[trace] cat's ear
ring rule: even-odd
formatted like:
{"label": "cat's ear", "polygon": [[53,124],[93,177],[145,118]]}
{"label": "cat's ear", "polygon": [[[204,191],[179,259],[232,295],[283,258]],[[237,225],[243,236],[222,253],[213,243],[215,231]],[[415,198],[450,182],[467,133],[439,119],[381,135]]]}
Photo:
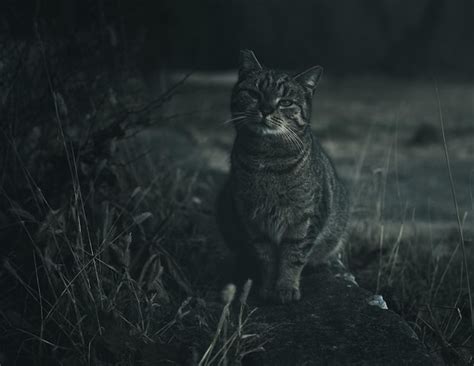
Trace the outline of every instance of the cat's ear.
{"label": "cat's ear", "polygon": [[258,71],[262,70],[262,66],[261,65],[257,59],[253,51],[249,50],[245,49],[247,50],[241,50],[240,53],[239,79],[243,77],[249,73],[254,71]]}
{"label": "cat's ear", "polygon": [[294,79],[301,83],[301,84],[307,88],[313,93],[317,86],[319,82],[323,72],[323,68],[320,66],[315,66],[311,68],[310,68],[305,71],[294,76]]}

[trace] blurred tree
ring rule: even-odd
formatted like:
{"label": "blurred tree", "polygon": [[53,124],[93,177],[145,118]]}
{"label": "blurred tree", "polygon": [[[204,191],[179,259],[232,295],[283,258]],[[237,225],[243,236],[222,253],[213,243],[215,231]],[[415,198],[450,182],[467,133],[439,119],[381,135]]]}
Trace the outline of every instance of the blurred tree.
{"label": "blurred tree", "polygon": [[471,0],[459,0],[455,2],[446,3],[446,9],[442,19],[438,25],[434,38],[437,42],[433,42],[430,54],[430,62],[435,69],[437,74],[446,73],[458,73],[462,72],[463,76],[470,75],[474,75],[474,48],[472,47],[474,39],[474,24],[472,20],[474,16],[474,2]]}
{"label": "blurred tree", "polygon": [[446,10],[446,0],[429,0],[425,8],[423,14],[418,22],[406,28],[399,39],[392,40],[390,47],[380,65],[382,70],[391,74],[400,75],[400,74],[411,75],[427,68],[431,63],[429,58],[432,45],[436,40],[434,36],[438,25],[439,25]]}
{"label": "blurred tree", "polygon": [[315,63],[323,64],[328,72],[338,74],[381,72],[396,75],[411,75],[436,71],[449,73],[456,72],[473,75],[474,53],[472,46],[474,39],[474,0],[416,0],[302,0],[290,2],[286,0],[202,0],[198,2],[187,0],[133,1],[127,0],[1,0],[0,5],[1,28],[13,37],[34,39],[33,25],[36,20],[49,32],[50,36],[69,40],[72,57],[79,57],[74,45],[89,38],[96,43],[100,40],[104,48],[108,48],[113,70],[128,65],[137,65],[151,85],[163,85],[164,78],[157,71],[169,68],[190,69],[226,69],[236,67],[238,49],[253,48],[263,63],[287,69],[300,69]]}

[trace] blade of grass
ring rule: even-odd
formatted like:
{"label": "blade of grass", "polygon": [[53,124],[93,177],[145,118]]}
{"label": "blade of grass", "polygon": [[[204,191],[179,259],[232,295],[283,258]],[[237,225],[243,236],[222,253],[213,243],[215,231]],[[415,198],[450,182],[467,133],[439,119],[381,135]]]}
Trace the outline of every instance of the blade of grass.
{"label": "blade of grass", "polygon": [[[454,182],[451,166],[445,130],[443,113],[441,104],[437,80],[435,80],[435,86],[438,109],[438,114],[442,137],[445,160],[447,170],[449,177],[451,194],[455,210],[458,227],[460,243],[461,245],[464,268],[465,269],[466,283],[468,292],[470,312],[471,322],[471,334],[474,334],[474,316],[472,295],[471,291],[469,274],[469,270],[465,245],[465,241],[462,226],[459,210],[459,207]],[[474,349],[474,344],[471,344],[472,350]]]}

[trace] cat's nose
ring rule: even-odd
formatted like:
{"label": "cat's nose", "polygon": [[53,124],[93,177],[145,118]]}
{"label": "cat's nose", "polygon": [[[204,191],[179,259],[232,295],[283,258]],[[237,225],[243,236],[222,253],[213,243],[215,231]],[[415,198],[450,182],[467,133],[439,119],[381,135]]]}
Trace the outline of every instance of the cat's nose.
{"label": "cat's nose", "polygon": [[274,109],[271,105],[267,104],[265,104],[260,106],[260,110],[263,116],[264,117],[265,117],[270,114],[273,113]]}

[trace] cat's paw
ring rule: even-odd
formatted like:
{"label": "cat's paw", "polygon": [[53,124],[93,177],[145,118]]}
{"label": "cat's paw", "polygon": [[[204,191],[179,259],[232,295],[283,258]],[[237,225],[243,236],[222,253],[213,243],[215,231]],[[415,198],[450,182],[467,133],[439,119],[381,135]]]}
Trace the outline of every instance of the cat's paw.
{"label": "cat's paw", "polygon": [[276,297],[276,301],[283,304],[295,301],[299,301],[301,298],[301,294],[299,288],[295,286],[281,285],[276,287],[276,291],[275,293]]}

